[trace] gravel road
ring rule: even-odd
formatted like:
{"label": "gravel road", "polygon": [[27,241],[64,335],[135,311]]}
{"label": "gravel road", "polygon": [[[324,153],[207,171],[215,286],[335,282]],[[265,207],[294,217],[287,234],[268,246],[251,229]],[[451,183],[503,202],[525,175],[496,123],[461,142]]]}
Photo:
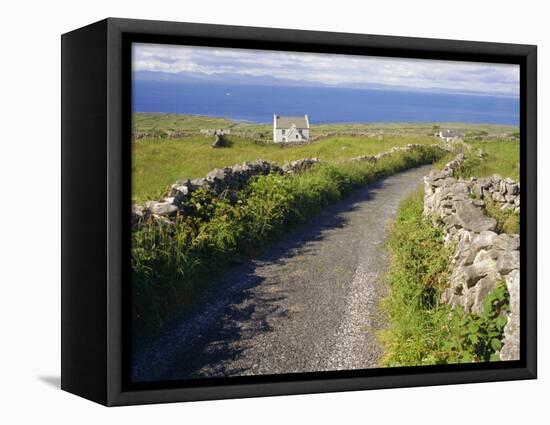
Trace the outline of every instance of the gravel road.
{"label": "gravel road", "polygon": [[184,312],[162,336],[136,350],[132,372],[134,380],[139,381],[358,369],[376,367],[382,351],[374,332],[384,326],[384,319],[377,306],[386,289],[381,278],[388,264],[384,248],[388,222],[392,220],[400,201],[419,187],[431,166],[424,166],[403,172],[357,190],[344,200],[333,205],[255,258],[231,269],[197,304],[195,310]]}

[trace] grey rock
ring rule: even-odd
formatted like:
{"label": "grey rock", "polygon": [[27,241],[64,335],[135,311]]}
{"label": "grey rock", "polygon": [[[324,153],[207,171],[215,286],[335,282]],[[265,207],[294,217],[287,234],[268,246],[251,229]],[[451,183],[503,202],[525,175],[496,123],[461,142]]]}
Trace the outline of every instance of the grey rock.
{"label": "grey rock", "polygon": [[443,179],[441,179],[431,180],[431,184],[433,187],[437,187],[448,186],[449,184],[454,182],[454,179],[450,178],[451,177],[447,177]]}
{"label": "grey rock", "polygon": [[491,178],[482,178],[484,179],[479,179],[478,182],[482,188],[483,189],[488,189],[492,187],[493,183]]}
{"label": "grey rock", "polygon": [[458,182],[453,184],[452,184],[449,189],[452,195],[455,197],[458,195],[465,195],[467,196],[469,192],[468,186],[463,182]]}
{"label": "grey rock", "polygon": [[168,201],[156,202],[158,201],[150,201],[146,203],[147,208],[149,209],[151,213],[160,216],[174,216],[178,212],[178,208],[172,202]]}
{"label": "grey rock", "polygon": [[476,255],[473,261],[473,264],[475,264],[489,260],[493,260],[492,259],[488,251],[481,249]]}
{"label": "grey rock", "polygon": [[488,251],[489,257],[493,259],[493,260],[497,260],[498,257],[500,253],[500,251],[493,249],[492,249]]}
{"label": "grey rock", "polygon": [[138,216],[143,216],[146,209],[144,206],[138,205],[133,205],[132,208],[132,213]]}
{"label": "grey rock", "polygon": [[192,189],[196,189],[200,188],[204,186],[206,181],[205,178],[198,178],[190,181],[191,187]]}
{"label": "grey rock", "polygon": [[494,242],[498,235],[492,231],[483,231],[478,234],[476,234],[472,241],[472,245],[480,249],[488,248],[493,246]]}
{"label": "grey rock", "polygon": [[450,231],[451,228],[459,229],[462,225],[462,224],[456,215],[448,215],[444,217],[443,216],[442,220],[444,224],[444,227],[446,231]]}
{"label": "grey rock", "polygon": [[471,308],[472,312],[479,315],[483,313],[485,301],[486,296],[496,287],[497,281],[492,277],[486,277],[479,280],[473,291],[473,302]]}
{"label": "grey rock", "polygon": [[467,289],[462,295],[461,297],[457,297],[456,301],[454,306],[453,304],[453,308],[456,308],[456,306],[462,306],[465,311],[467,312],[471,312],[476,300],[476,290],[474,289]]}
{"label": "grey rock", "polygon": [[319,159],[314,157],[315,158],[307,158],[293,161],[284,165],[282,168],[283,173],[294,173],[306,171],[319,162]]}
{"label": "grey rock", "polygon": [[503,180],[504,181],[500,181],[499,186],[499,190],[503,196],[507,194],[507,185],[505,181]]}
{"label": "grey rock", "polygon": [[206,180],[210,181],[219,180],[223,180],[226,176],[229,173],[224,169],[215,169],[213,170],[207,174],[206,179]]}
{"label": "grey rock", "polygon": [[475,285],[481,278],[489,277],[496,280],[498,277],[497,269],[496,268],[496,264],[493,260],[489,258],[485,258],[477,263],[464,267],[462,271],[462,274],[467,287],[469,288]]}
{"label": "grey rock", "polygon": [[507,183],[506,186],[506,191],[509,195],[514,196],[518,194],[519,192],[519,188],[518,184],[514,183]]}
{"label": "grey rock", "polygon": [[505,361],[510,360],[520,360],[520,328],[519,324],[520,304],[520,279],[519,270],[515,270],[506,275],[506,285],[510,298],[509,302],[510,312],[508,316],[508,321],[504,329],[504,334],[503,345],[500,351],[500,358]]}
{"label": "grey rock", "polygon": [[177,184],[173,184],[171,188],[170,195],[175,197],[179,197],[179,198],[187,196],[190,193],[189,186],[186,184],[181,185]]}
{"label": "grey rock", "polygon": [[480,209],[474,206],[471,202],[466,201],[462,201],[456,203],[456,218],[463,228],[473,231],[477,233],[489,230],[493,231],[496,227],[496,220],[493,218],[485,216]]}
{"label": "grey rock", "polygon": [[495,249],[502,250],[510,251],[514,250],[518,250],[520,245],[519,235],[499,234],[495,239],[493,245]]}
{"label": "grey rock", "polygon": [[481,184],[479,183],[475,183],[471,188],[472,193],[478,198],[483,198],[483,188]]}
{"label": "grey rock", "polygon": [[520,264],[520,258],[519,251],[501,251],[496,262],[496,268],[499,273],[503,275],[507,274],[513,270],[518,269]]}
{"label": "grey rock", "polygon": [[131,216],[131,225],[132,227],[136,227],[138,226],[150,216],[150,212],[149,209],[143,206],[138,205],[134,205],[133,207],[132,205]]}
{"label": "grey rock", "polygon": [[501,192],[496,192],[496,191],[492,193],[492,198],[494,201],[501,202],[506,202],[506,200],[504,196]]}
{"label": "grey rock", "polygon": [[484,188],[483,190],[482,188],[483,194],[482,198],[485,199],[487,198],[492,199],[491,196],[491,190],[487,188]]}
{"label": "grey rock", "polygon": [[470,265],[474,262],[476,258],[478,253],[477,251],[473,249],[469,249],[462,251],[461,251],[457,249],[457,254],[456,254],[458,259],[457,263],[462,266],[466,266]]}
{"label": "grey rock", "polygon": [[433,171],[428,175],[428,179],[432,181],[438,181],[436,180],[446,179],[448,176],[448,174],[442,171]]}

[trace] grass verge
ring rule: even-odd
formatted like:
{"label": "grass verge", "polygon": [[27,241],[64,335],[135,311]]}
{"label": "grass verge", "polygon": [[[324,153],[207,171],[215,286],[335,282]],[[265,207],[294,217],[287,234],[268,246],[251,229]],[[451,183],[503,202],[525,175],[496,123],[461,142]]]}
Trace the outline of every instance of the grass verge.
{"label": "grass verge", "polygon": [[495,352],[500,349],[502,334],[506,321],[505,313],[508,308],[508,295],[503,283],[498,285],[486,298],[483,314],[479,316],[464,313],[461,309],[453,309],[439,301],[441,293],[447,282],[452,248],[443,244],[443,230],[433,224],[429,218],[423,216],[423,194],[421,191],[402,202],[388,240],[391,262],[387,278],[390,288],[389,294],[383,301],[382,305],[389,318],[389,327],[381,332],[381,339],[387,349],[381,365],[391,367],[475,362],[499,360]]}
{"label": "grass verge", "polygon": [[172,313],[193,300],[194,296],[208,286],[214,277],[236,262],[256,252],[284,233],[290,227],[308,220],[327,205],[341,199],[354,188],[418,165],[435,162],[443,154],[443,150],[433,147],[424,147],[408,152],[396,152],[376,162],[360,162],[341,164],[320,164],[307,172],[288,176],[270,175],[258,178],[236,196],[218,198],[204,191],[196,191],[185,205],[186,214],[179,216],[174,225],[153,220],[132,234],[133,318],[136,333],[148,332],[159,328]]}

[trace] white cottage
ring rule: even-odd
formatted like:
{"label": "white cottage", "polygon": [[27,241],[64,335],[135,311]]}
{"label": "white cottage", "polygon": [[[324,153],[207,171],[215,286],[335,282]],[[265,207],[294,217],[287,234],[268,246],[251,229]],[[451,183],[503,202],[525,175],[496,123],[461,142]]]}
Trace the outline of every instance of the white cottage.
{"label": "white cottage", "polygon": [[462,133],[459,132],[455,130],[448,129],[444,129],[444,130],[439,131],[439,133],[437,134],[440,139],[446,142],[453,141],[455,141],[461,138],[462,138]]}
{"label": "white cottage", "polygon": [[300,142],[309,141],[310,136],[309,133],[310,126],[307,114],[302,117],[285,117],[274,114],[273,123],[273,139],[275,143]]}

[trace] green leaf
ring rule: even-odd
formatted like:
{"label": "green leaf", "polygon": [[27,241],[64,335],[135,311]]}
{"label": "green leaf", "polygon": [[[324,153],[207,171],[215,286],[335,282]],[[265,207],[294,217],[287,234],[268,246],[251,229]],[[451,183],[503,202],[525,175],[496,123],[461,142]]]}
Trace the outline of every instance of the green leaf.
{"label": "green leaf", "polygon": [[508,318],[504,316],[499,316],[495,321],[495,323],[498,328],[502,328],[507,324]]}
{"label": "green leaf", "polygon": [[500,358],[499,354],[491,354],[489,361],[493,362],[498,361],[500,361]]}

